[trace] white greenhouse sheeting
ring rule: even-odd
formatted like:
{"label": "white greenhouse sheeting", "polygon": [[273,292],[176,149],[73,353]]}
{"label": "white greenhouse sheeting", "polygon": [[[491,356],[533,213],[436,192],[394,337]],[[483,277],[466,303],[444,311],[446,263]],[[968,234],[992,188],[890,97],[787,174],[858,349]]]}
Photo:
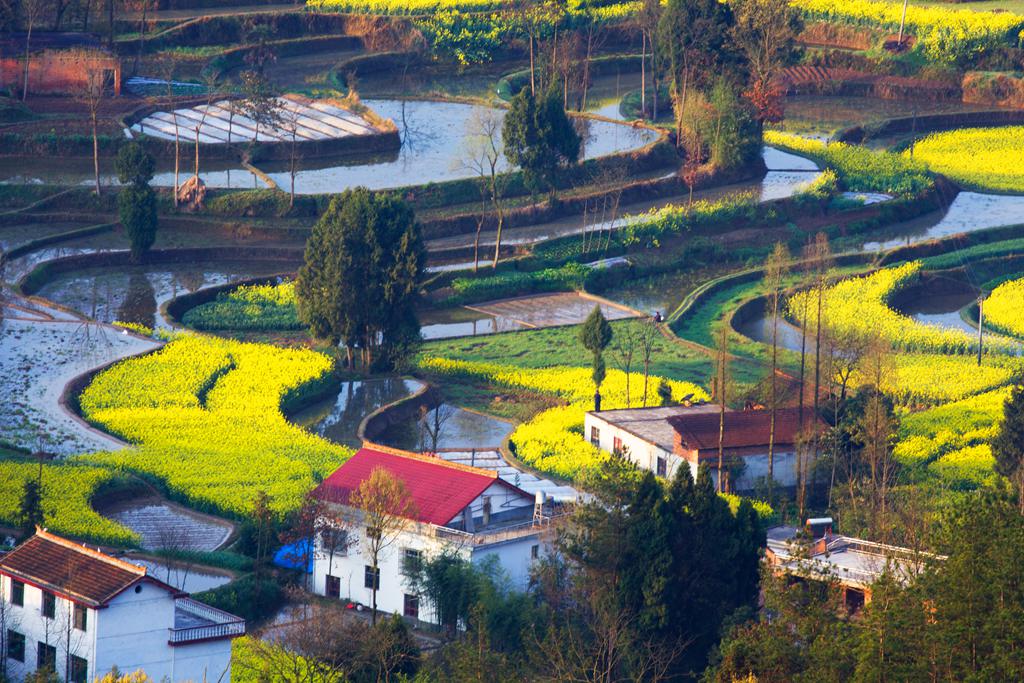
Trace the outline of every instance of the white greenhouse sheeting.
{"label": "white greenhouse sheeting", "polygon": [[263,142],[286,142],[291,140],[293,133],[297,141],[317,141],[372,134],[376,131],[371,124],[356,114],[327,103],[313,102],[308,104],[285,98],[277,98],[277,120],[273,126],[259,126],[242,112],[239,103],[226,100],[170,112],[155,112],[131,127],[132,132],[167,140],[181,139],[195,141],[197,127],[200,142],[211,144],[258,141]]}

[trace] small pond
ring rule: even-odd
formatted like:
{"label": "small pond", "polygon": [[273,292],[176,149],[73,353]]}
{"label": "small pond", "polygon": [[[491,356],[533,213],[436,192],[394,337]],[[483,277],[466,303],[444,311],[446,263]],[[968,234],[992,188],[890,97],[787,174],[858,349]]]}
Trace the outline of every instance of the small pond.
{"label": "small pond", "polygon": [[[437,445],[437,450],[498,448],[514,427],[511,423],[443,403],[438,409],[448,418],[443,421]],[[392,425],[376,438],[382,444],[406,450],[420,451],[431,450],[433,445],[430,438],[418,420],[414,417]]]}
{"label": "small pond", "polygon": [[922,291],[918,296],[903,302],[894,309],[921,323],[929,325],[951,329],[958,329],[973,333],[977,333],[977,326],[969,323],[961,317],[960,310],[977,301],[977,292],[969,290],[955,293],[931,294]]}
{"label": "small pond", "polygon": [[935,212],[910,221],[893,225],[885,229],[881,234],[887,236],[879,240],[867,242],[862,246],[864,251],[878,251],[961,233],[971,232],[996,227],[1024,223],[1024,196],[986,194],[974,192],[960,192],[945,212]]}
{"label": "small pond", "polygon": [[180,563],[146,558],[126,557],[127,561],[147,568],[149,575],[178,589],[192,594],[219,587],[230,582],[233,577],[227,573],[217,573],[204,568],[197,568],[186,563]]}
{"label": "small pond", "polygon": [[121,321],[137,323],[150,327],[168,327],[169,323],[160,312],[160,306],[175,297],[207,287],[250,278],[274,274],[289,270],[290,265],[279,261],[225,261],[139,266],[98,267],[67,272],[56,277],[37,293],[41,296],[103,322]]}
{"label": "small pond", "polygon": [[230,522],[194,512],[155,496],[147,496],[118,501],[98,507],[98,512],[105,517],[122,524],[140,535],[142,547],[149,550],[167,549],[178,550],[213,551],[222,546],[229,539],[234,527]]}
{"label": "small pond", "polygon": [[358,427],[365,417],[381,407],[413,394],[424,385],[419,381],[400,378],[386,378],[343,382],[336,397],[315,404],[291,416],[293,422],[333,442],[356,448],[362,446],[358,436]]}
{"label": "small pond", "polygon": [[[741,334],[757,342],[770,345],[772,341],[772,322],[770,316],[762,315],[756,315],[741,323],[734,325],[735,329]],[[780,316],[777,321],[777,340],[780,348],[799,352],[803,343],[803,336],[800,328]],[[813,347],[813,338],[808,340],[808,346]]]}
{"label": "small pond", "polygon": [[[392,119],[399,128],[403,142],[398,157],[373,161],[353,159],[350,165],[339,163],[330,167],[299,170],[296,176],[296,191],[305,194],[338,192],[349,187],[360,186],[377,189],[444,181],[473,176],[461,163],[470,143],[474,119],[492,112],[501,117],[505,112],[479,105],[432,101],[381,99],[365,99],[364,103],[383,117]],[[641,147],[657,139],[657,134],[646,129],[596,120],[578,119],[577,124],[583,138],[582,158],[592,158]],[[286,188],[290,180],[286,166],[267,164],[263,168],[278,185]],[[508,168],[503,161],[501,169]]]}

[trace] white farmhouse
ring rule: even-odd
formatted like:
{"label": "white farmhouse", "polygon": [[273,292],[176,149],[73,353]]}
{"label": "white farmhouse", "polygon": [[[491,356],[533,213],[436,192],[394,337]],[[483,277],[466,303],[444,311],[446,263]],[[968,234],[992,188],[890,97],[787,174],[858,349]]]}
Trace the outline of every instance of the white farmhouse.
{"label": "white farmhouse", "polygon": [[[478,564],[493,556],[516,588],[526,588],[532,562],[545,554],[545,533],[550,517],[536,498],[498,477],[497,472],[453,463],[434,457],[375,447],[362,449],[317,487],[316,496],[331,508],[332,525],[340,521],[337,529],[320,534],[315,543],[313,592],[370,606],[373,588],[376,581],[378,610],[432,623],[439,621],[426,604],[421,608],[419,597],[403,571],[407,561],[426,560],[446,551]],[[409,519],[396,538],[381,554],[376,573],[364,542],[367,535],[361,511],[347,505],[351,493],[377,469],[383,469],[403,482],[415,507],[415,519]]]}
{"label": "white farmhouse", "polygon": [[245,621],[191,599],[188,595],[148,575],[147,569],[38,529],[35,535],[0,559],[0,628],[0,640],[9,678],[16,681],[39,668],[50,667],[61,680],[84,683],[101,677],[115,668],[124,673],[142,670],[154,681],[230,681],[231,638],[245,634]]}
{"label": "white farmhouse", "polygon": [[[672,477],[678,468],[685,465],[695,478],[700,464],[708,464],[716,484],[720,431],[724,465],[733,473],[731,488],[736,491],[751,491],[767,476],[771,427],[771,412],[766,410],[726,410],[723,417],[717,404],[595,411],[586,413],[584,430],[591,443],[605,451],[619,454],[635,463],[640,468],[652,471],[659,476]],[[821,427],[821,422],[809,416],[811,411],[807,410],[802,427],[798,408],[785,408],[776,410],[772,454],[774,480],[783,487],[796,486],[796,445],[802,432]]]}

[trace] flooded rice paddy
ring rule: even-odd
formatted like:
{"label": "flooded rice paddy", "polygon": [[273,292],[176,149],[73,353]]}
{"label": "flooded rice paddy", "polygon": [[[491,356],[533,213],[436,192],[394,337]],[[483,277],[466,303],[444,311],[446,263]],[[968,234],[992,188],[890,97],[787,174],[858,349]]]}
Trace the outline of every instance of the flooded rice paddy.
{"label": "flooded rice paddy", "polygon": [[162,305],[175,297],[207,287],[245,279],[275,274],[288,270],[288,265],[279,261],[221,261],[142,266],[100,267],[71,271],[58,276],[42,287],[39,295],[57,303],[74,309],[100,322],[130,322],[152,327],[169,327],[170,323],[161,310]]}
{"label": "flooded rice paddy", "polygon": [[[499,448],[513,429],[513,424],[502,420],[447,404],[443,404],[436,408],[444,418],[438,437],[436,446],[437,450],[485,448]],[[415,451],[434,451],[433,439],[416,416],[387,427],[384,432],[377,436],[376,440],[391,447]]]}
{"label": "flooded rice paddy", "polygon": [[415,380],[399,378],[385,378],[368,380],[343,382],[336,396],[313,405],[291,416],[292,421],[330,441],[355,448],[361,447],[362,443],[358,436],[358,428],[363,419],[379,408],[411,395],[423,387],[423,383]]}

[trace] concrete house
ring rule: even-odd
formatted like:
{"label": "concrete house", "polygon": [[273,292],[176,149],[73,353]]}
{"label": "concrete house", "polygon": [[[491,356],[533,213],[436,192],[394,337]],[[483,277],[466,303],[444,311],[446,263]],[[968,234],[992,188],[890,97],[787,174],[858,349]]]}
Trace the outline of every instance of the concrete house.
{"label": "concrete house", "polygon": [[[410,585],[405,570],[408,562],[432,558],[443,552],[452,552],[475,564],[494,558],[515,587],[526,588],[532,563],[545,554],[545,537],[555,509],[546,503],[498,477],[497,472],[453,463],[435,457],[375,448],[363,448],[318,486],[315,495],[329,507],[332,528],[320,534],[315,541],[313,563],[313,592],[370,606],[373,586],[376,581],[378,610],[436,624],[437,618]],[[368,533],[361,510],[348,505],[350,494],[379,467],[403,482],[415,507],[415,514],[379,558],[376,575],[364,541]]]}
{"label": "concrete house", "polygon": [[147,569],[41,530],[29,539],[0,559],[0,598],[2,602],[2,644],[8,675],[15,681],[44,666],[54,670],[61,680],[83,683],[95,680],[115,668],[124,673],[142,670],[154,681],[230,680],[231,640],[245,633],[245,620],[195,601],[182,592],[148,575]]}
{"label": "concrete house", "polygon": [[855,613],[871,601],[872,585],[886,572],[903,584],[922,571],[927,560],[944,560],[943,556],[913,551],[908,548],[879,543],[834,533],[832,518],[808,519],[804,530],[788,526],[779,526],[768,529],[766,559],[775,572],[807,580],[823,581],[835,584],[848,611]]}
{"label": "concrete house", "polygon": [[[720,419],[719,406],[712,404],[615,410],[586,413],[584,433],[594,445],[610,453],[620,453],[643,469],[649,470],[660,476],[673,477],[678,468],[685,464],[695,478],[700,463],[710,466],[717,486]],[[768,449],[771,413],[766,410],[726,410],[724,415],[723,454],[727,466],[740,474],[732,483],[733,490],[749,492],[768,471]],[[776,410],[773,468],[774,479],[783,486],[796,486],[796,442],[800,429],[798,408]]]}

